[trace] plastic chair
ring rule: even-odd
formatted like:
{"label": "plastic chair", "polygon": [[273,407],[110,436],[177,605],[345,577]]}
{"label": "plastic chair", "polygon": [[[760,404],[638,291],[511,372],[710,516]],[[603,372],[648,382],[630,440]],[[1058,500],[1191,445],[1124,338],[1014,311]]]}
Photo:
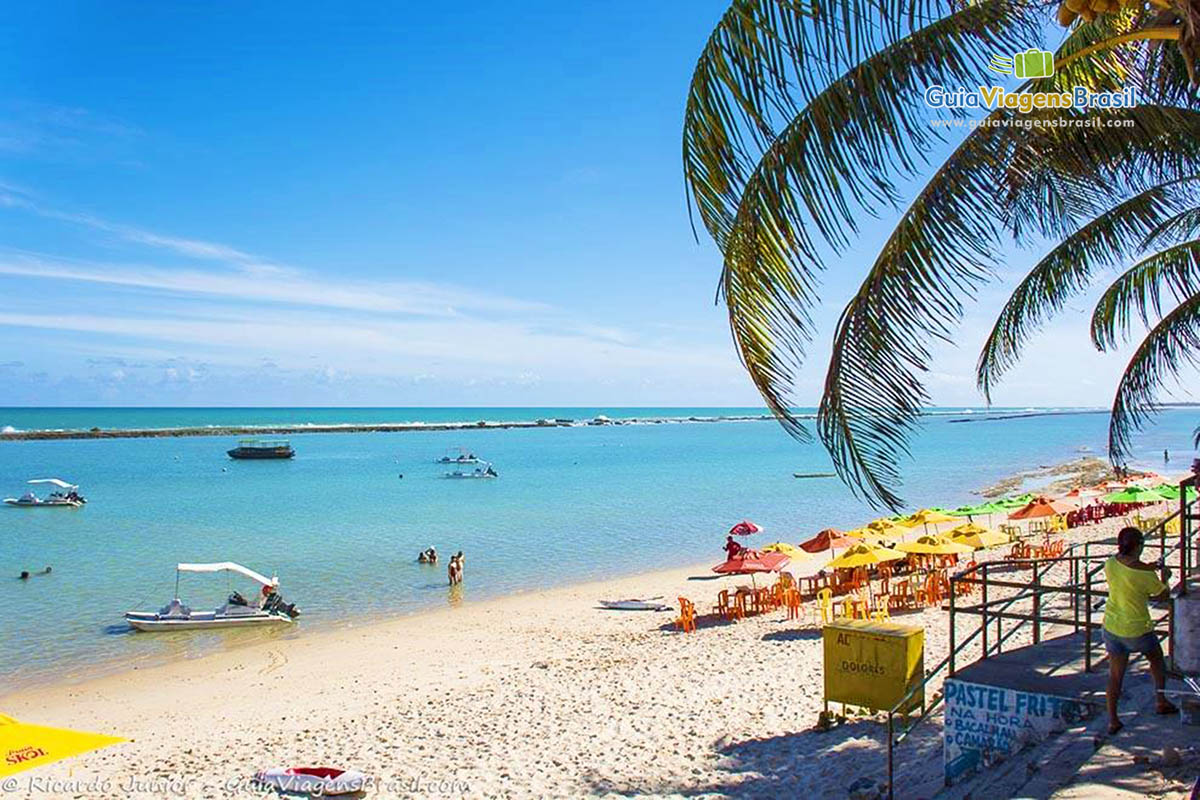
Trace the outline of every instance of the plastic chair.
{"label": "plastic chair", "polygon": [[685,632],[691,632],[696,630],[695,615],[695,608],[693,602],[683,597],[677,597],[681,608],[680,615],[675,621],[676,628]]}
{"label": "plastic chair", "polygon": [[818,591],[816,595],[816,608],[814,611],[814,619],[818,609],[820,615],[822,624],[829,624],[833,619],[832,589],[828,588],[823,588]]}
{"label": "plastic chair", "polygon": [[800,591],[793,587],[785,590],[784,597],[784,602],[786,606],[788,619],[798,619],[800,614]]}

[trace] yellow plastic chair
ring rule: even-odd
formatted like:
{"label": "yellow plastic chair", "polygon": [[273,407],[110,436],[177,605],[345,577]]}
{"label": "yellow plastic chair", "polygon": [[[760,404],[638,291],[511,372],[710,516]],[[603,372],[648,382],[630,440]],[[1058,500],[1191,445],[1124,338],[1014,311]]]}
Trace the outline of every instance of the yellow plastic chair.
{"label": "yellow plastic chair", "polygon": [[816,606],[819,611],[822,624],[827,624],[833,621],[832,589],[828,588],[823,588],[818,591],[816,595]]}

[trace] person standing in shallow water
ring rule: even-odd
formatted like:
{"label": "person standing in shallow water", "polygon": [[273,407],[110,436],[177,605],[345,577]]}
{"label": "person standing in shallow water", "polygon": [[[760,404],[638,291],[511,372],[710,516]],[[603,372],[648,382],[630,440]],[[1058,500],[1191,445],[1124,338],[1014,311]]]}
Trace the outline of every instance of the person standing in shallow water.
{"label": "person standing in shallow water", "polygon": [[1105,563],[1105,572],[1110,592],[1104,611],[1103,636],[1109,659],[1109,674],[1106,695],[1110,734],[1115,734],[1124,726],[1116,713],[1129,657],[1133,652],[1146,655],[1156,691],[1156,713],[1163,715],[1175,713],[1179,710],[1162,695],[1165,684],[1165,665],[1163,651],[1153,628],[1148,606],[1149,600],[1166,600],[1169,595],[1167,586],[1155,575],[1155,567],[1140,560],[1144,544],[1143,533],[1137,527],[1127,527],[1118,532],[1118,553]]}

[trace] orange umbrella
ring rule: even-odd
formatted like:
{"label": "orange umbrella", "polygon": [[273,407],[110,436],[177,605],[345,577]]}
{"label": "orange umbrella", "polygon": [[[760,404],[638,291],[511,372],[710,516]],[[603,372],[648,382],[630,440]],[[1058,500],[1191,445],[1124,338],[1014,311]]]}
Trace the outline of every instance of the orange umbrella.
{"label": "orange umbrella", "polygon": [[1019,520],[1053,516],[1067,513],[1075,509],[1075,504],[1051,499],[1040,495],[1023,507],[1009,515],[1009,520]]}
{"label": "orange umbrella", "polygon": [[827,550],[845,549],[861,542],[857,539],[845,536],[842,532],[835,529],[830,528],[821,531],[813,537],[798,546],[807,552],[815,553]]}

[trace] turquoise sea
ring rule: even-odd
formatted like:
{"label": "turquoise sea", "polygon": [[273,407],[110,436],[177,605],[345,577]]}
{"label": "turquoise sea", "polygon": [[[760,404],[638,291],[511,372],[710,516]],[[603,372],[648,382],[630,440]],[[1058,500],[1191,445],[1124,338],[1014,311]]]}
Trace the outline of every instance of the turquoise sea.
{"label": "turquoise sea", "polygon": [[[591,579],[719,560],[724,530],[745,517],[766,527],[758,542],[799,541],[826,526],[851,527],[877,516],[835,479],[796,480],[792,472],[829,472],[829,460],[819,444],[798,444],[770,421],[520,429],[292,435],[297,457],[292,461],[234,462],[224,455],[234,439],[215,437],[0,442],[0,496],[18,496],[30,477],[60,477],[80,484],[89,504],[79,511],[0,508],[0,686],[76,678],[124,664],[199,654],[264,637],[301,635],[308,630]],[[994,420],[981,410],[941,409],[914,442],[904,495],[912,506],[969,502],[973,491],[1016,471],[1104,452],[1107,418],[1104,413],[1072,413]],[[761,413],[760,409],[641,408],[365,409],[1,409],[0,428],[42,429],[498,420],[530,420],[542,417],[679,417]],[[177,561],[236,561],[281,578],[283,594],[305,612],[291,633],[134,634],[128,631],[121,614],[131,608],[156,609],[172,597]],[[1172,452],[1171,470],[1185,470],[1194,455],[1190,440],[1200,409],[1175,409],[1138,438],[1140,463],[1161,468],[1164,447]],[[494,462],[501,478],[493,481],[445,481],[434,459],[461,445]],[[432,544],[445,557],[461,548],[467,555],[466,583],[456,592],[446,587],[445,568],[415,564],[416,552]],[[179,592],[192,607],[218,606],[230,586],[224,577],[193,575],[184,577]],[[22,582],[17,573],[50,565],[54,572]]]}

